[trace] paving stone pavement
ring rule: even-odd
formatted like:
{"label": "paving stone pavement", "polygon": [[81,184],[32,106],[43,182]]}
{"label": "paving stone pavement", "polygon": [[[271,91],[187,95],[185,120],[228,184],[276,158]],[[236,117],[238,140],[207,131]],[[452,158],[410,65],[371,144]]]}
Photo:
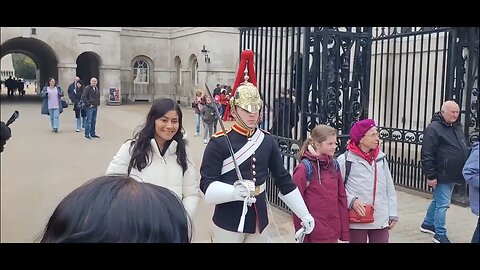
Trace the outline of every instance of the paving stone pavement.
{"label": "paving stone pavement", "polygon": [[[49,118],[40,114],[40,100],[34,96],[27,96],[21,101],[17,98],[9,99],[3,94],[1,100],[1,119],[5,122],[15,109],[20,111],[20,118],[11,125],[12,137],[7,143],[5,150],[1,157],[1,242],[8,243],[14,242],[31,243],[39,236],[51,214],[62,198],[75,188],[92,178],[104,174],[109,162],[120,146],[144,120],[151,104],[138,104],[114,106],[101,106],[98,113],[97,130],[101,138],[89,141],[83,139],[83,132],[76,133],[74,114],[71,106],[62,113],[60,119],[60,130],[58,134],[50,132]],[[397,188],[400,221],[391,232],[390,239],[392,243],[431,243],[432,236],[419,232],[419,226],[422,221],[430,200],[423,194],[411,194]],[[450,240],[455,243],[469,243],[477,220],[468,207],[452,205],[447,214],[447,229]],[[292,221],[289,214],[274,207],[270,207],[270,223],[268,233],[271,242],[294,243],[294,235]],[[206,205],[202,200],[194,219],[194,243],[211,242],[213,207]],[[194,137],[194,114],[192,109],[182,108],[184,116],[184,125],[197,169],[199,168],[205,146],[202,136]]]}

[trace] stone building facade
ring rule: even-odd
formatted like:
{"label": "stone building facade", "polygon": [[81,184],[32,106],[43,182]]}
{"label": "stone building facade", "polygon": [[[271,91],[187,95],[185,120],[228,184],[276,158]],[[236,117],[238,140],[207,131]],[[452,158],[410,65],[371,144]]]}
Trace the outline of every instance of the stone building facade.
{"label": "stone building facade", "polygon": [[76,75],[89,84],[90,77],[97,77],[104,96],[108,96],[109,88],[119,88],[122,102],[152,101],[161,97],[170,97],[184,104],[189,104],[196,89],[203,88],[205,83],[212,89],[217,84],[233,84],[238,63],[239,49],[239,30],[233,27],[0,27],[0,35],[1,57],[14,53],[22,53],[27,55],[36,63],[38,85],[44,85],[48,78],[52,76],[56,78],[62,88],[66,89]]}

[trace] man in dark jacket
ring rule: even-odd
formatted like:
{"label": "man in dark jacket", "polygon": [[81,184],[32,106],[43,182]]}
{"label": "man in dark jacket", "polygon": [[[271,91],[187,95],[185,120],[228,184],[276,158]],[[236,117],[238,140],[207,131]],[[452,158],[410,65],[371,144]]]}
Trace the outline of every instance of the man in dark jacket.
{"label": "man in dark jacket", "polygon": [[93,138],[100,138],[96,133],[96,123],[98,106],[100,105],[100,91],[97,85],[98,81],[95,77],[92,77],[90,81],[90,85],[86,86],[82,95],[82,99],[85,105],[86,113],[85,135],[85,139],[91,140]]}
{"label": "man in dark jacket", "polygon": [[433,188],[433,196],[432,201],[427,211],[426,216],[420,228],[422,232],[430,233],[434,235],[432,240],[437,243],[451,243],[447,237],[445,225],[446,219],[446,212],[450,205],[453,191],[455,184],[463,183],[462,169],[468,156],[468,149],[459,119],[459,114],[460,110],[458,104],[453,101],[447,101],[443,103],[440,112],[435,113],[430,123],[424,132],[421,155],[423,173],[427,176],[427,185]]}
{"label": "man in dark jacket", "polygon": [[295,126],[299,119],[298,114],[295,113],[295,103],[293,97],[291,97],[291,90],[287,90],[286,95],[282,90],[282,97],[274,99],[273,124],[270,132],[271,134],[283,137],[292,138],[292,130],[294,126]]}

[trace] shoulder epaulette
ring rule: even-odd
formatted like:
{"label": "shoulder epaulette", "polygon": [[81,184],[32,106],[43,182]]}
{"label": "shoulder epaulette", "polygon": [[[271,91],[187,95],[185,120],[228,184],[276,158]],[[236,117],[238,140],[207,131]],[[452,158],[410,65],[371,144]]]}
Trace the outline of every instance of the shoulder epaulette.
{"label": "shoulder epaulette", "polygon": [[[217,138],[225,135],[226,134],[222,131],[219,131],[217,132],[211,136]],[[230,128],[226,130],[226,133],[229,133],[232,129]]]}

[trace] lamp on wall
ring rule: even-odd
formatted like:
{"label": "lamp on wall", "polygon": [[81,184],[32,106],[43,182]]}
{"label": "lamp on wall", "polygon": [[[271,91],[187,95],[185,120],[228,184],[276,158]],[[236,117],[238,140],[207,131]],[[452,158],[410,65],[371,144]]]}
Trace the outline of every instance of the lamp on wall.
{"label": "lamp on wall", "polygon": [[205,64],[206,63],[210,63],[210,59],[208,53],[211,51],[206,50],[205,45],[203,45],[203,49],[201,51],[204,55]]}

